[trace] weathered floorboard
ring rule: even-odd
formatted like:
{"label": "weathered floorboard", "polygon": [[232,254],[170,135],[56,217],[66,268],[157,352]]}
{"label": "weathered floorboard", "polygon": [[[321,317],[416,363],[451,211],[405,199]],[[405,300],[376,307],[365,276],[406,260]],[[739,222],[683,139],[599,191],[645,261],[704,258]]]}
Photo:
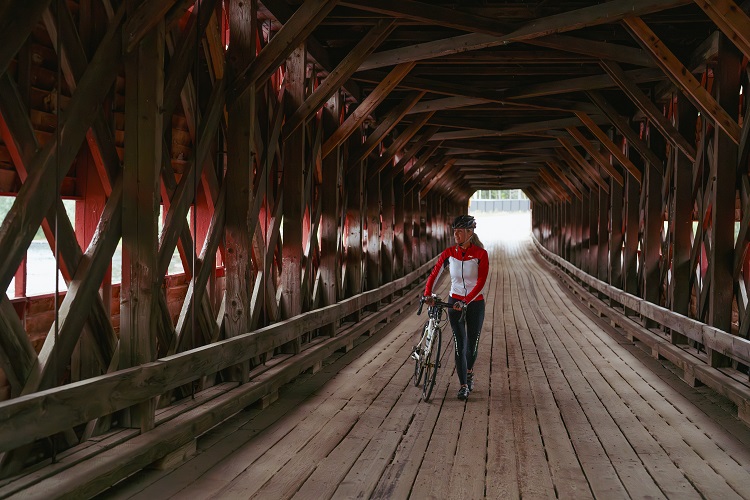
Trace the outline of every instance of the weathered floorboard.
{"label": "weathered floorboard", "polygon": [[[467,402],[457,400],[451,334],[444,333],[442,366],[431,402],[425,403],[410,378],[414,367],[408,356],[423,319],[408,311],[394,327],[363,341],[356,348],[327,361],[328,366],[282,389],[282,398],[265,410],[245,411],[198,439],[198,454],[172,471],[142,471],[101,496],[107,498],[225,498],[229,497],[318,498],[421,498],[425,497],[476,498],[562,497],[571,498],[693,498],[708,497],[747,498],[750,487],[750,430],[736,422],[728,406],[702,388],[690,388],[668,369],[666,362],[655,359],[589,312],[561,284],[552,268],[538,258],[528,238],[491,245],[491,274],[484,290],[488,308],[480,342],[476,389]],[[490,234],[480,218],[479,236]]]}

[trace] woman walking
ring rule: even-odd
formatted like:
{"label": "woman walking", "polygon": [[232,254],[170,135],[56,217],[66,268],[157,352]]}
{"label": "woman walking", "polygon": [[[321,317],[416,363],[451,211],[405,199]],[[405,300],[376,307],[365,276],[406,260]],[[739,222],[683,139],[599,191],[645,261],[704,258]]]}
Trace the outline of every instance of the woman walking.
{"label": "woman walking", "polygon": [[[488,255],[481,242],[475,233],[476,222],[473,216],[461,215],[454,219],[452,226],[455,244],[442,252],[427,281],[424,293],[428,305],[433,305],[432,290],[434,284],[445,268],[449,270],[451,281],[451,287],[448,302],[452,307],[448,314],[454,337],[456,369],[461,386],[457,398],[465,401],[474,387],[474,366],[477,356],[479,339],[485,313],[485,302],[481,293],[487,277],[489,268]],[[466,308],[465,321],[461,321],[462,311]]]}

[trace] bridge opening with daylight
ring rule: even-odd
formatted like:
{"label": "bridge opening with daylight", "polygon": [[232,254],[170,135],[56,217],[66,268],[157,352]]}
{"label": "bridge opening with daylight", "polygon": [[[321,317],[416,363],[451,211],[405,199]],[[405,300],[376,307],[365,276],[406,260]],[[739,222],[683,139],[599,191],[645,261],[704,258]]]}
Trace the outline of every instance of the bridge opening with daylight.
{"label": "bridge opening with daylight", "polygon": [[[0,498],[645,498],[750,498],[750,100],[750,3],[733,0],[377,0],[26,0],[0,3],[0,291],[0,489]],[[472,212],[491,262],[474,392],[459,400],[450,327],[445,326],[436,388],[428,401],[414,385],[411,351],[425,323],[416,306],[440,253],[453,244],[452,220]],[[435,288],[445,298],[445,278]]]}

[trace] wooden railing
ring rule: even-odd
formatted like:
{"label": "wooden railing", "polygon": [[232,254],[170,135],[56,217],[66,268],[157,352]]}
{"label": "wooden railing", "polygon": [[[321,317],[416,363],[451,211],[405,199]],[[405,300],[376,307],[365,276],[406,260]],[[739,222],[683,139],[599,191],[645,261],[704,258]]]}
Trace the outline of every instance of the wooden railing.
{"label": "wooden railing", "polygon": [[[708,352],[714,351],[741,365],[750,366],[750,341],[675,312],[623,291],[588,274],[544,247],[536,238],[532,236],[535,246],[543,256],[577,281],[639,315],[696,343]],[[750,383],[747,375],[731,367],[715,367],[710,365],[710,355],[697,356],[695,348],[691,351],[673,343],[664,334],[660,335],[592,296],[589,303],[607,307],[597,307],[600,313],[607,315],[614,325],[622,327],[628,335],[649,344],[654,356],[664,357],[685,371],[682,379],[694,386],[699,381],[728,398],[738,406],[738,417],[750,425]]]}
{"label": "wooden railing", "polygon": [[[149,400],[176,388],[243,362],[297,339],[310,332],[339,321],[355,312],[395,294],[408,287],[428,273],[434,264],[434,259],[408,275],[375,289],[345,300],[245,334],[138,366],[48,390],[20,397],[0,403],[0,451],[7,451]],[[255,400],[263,396],[261,390]],[[254,401],[244,401],[248,405]]]}

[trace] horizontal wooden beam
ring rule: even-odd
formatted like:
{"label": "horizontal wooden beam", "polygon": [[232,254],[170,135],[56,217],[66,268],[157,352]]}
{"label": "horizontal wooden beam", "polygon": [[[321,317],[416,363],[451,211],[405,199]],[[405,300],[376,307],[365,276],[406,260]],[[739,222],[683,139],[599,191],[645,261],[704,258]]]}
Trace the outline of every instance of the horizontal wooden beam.
{"label": "horizontal wooden beam", "polygon": [[627,26],[633,36],[646,51],[650,53],[659,66],[681,90],[701,111],[712,119],[718,127],[725,131],[735,144],[739,144],[741,130],[737,123],[718,103],[713,97],[664,44],[642,19],[635,17],[624,18],[623,23]]}
{"label": "horizontal wooden beam", "polygon": [[406,19],[430,25],[443,26],[470,32],[483,33],[494,35],[502,35],[512,29],[511,25],[502,23],[499,19],[481,16],[457,9],[442,7],[435,4],[409,0],[379,0],[375,2],[368,0],[342,0],[340,5],[385,15],[400,19]]}
{"label": "horizontal wooden beam", "polygon": [[503,45],[519,41],[529,41],[547,35],[575,30],[585,27],[614,22],[626,16],[643,15],[687,4],[692,0],[615,0],[535,20],[523,27],[502,37],[481,33],[476,33],[423,43],[408,47],[379,52],[372,55],[360,66],[359,71],[398,64],[409,61],[416,61]]}
{"label": "horizontal wooden beam", "polygon": [[692,2],[683,0],[615,0],[564,12],[544,18],[532,21],[520,28],[502,37],[502,41],[509,42],[525,41],[559,32],[576,30],[590,26],[612,23],[620,19],[645,15],[685,5]]}
{"label": "horizontal wooden beam", "polygon": [[444,110],[457,109],[469,107],[482,104],[487,104],[495,101],[479,97],[455,96],[444,98],[432,99],[420,102],[415,107],[410,110],[409,114],[415,114],[429,112],[434,112]]}
{"label": "horizontal wooden beam", "polygon": [[[509,126],[503,130],[471,129],[436,133],[431,139],[431,141],[437,141],[457,139],[463,139],[485,137],[501,137],[528,133],[533,132],[555,130],[561,130],[567,127],[577,125],[580,121],[575,118],[564,118],[560,119],[548,120],[538,122],[526,123],[522,123]],[[603,117],[599,116],[596,119],[597,122],[606,121]]]}
{"label": "horizontal wooden beam", "polygon": [[[603,89],[614,87],[610,78],[605,75],[595,75],[530,85],[520,86],[501,93],[501,98],[506,99],[528,99],[536,97],[590,90]],[[625,72],[628,79],[636,83],[644,83],[665,80],[667,77],[657,68],[642,68]]]}
{"label": "horizontal wooden beam", "polygon": [[[340,4],[368,11],[432,25],[443,26],[470,32],[502,37],[513,30],[513,27],[505,25],[498,19],[475,15],[455,9],[444,8],[433,4],[408,0],[383,0],[376,2],[365,0],[348,0]],[[598,59],[602,58],[614,60],[623,63],[645,66],[654,66],[653,62],[646,53],[639,49],[612,43],[560,35],[550,35],[529,40],[529,44],[585,55]]]}

